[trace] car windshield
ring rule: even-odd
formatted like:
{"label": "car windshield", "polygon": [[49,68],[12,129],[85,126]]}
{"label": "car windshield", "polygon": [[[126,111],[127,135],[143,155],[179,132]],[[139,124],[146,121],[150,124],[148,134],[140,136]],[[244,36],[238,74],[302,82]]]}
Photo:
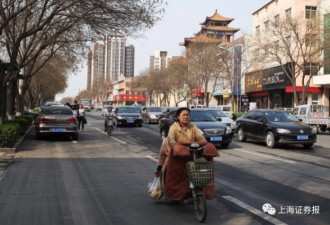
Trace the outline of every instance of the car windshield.
{"label": "car windshield", "polygon": [[274,111],[270,111],[272,112],[266,112],[264,113],[268,122],[294,122],[299,121],[295,116],[288,112]]}
{"label": "car windshield", "polygon": [[121,107],[119,108],[118,109],[118,113],[136,113],[138,112],[138,108],[134,107]]}
{"label": "car windshield", "polygon": [[162,112],[162,111],[161,107],[150,107],[148,108],[149,112]]}
{"label": "car windshield", "polygon": [[209,111],[213,116],[218,117],[227,117],[224,113],[219,110],[211,110]]}
{"label": "car windshield", "polygon": [[210,113],[206,111],[191,111],[190,114],[190,121],[217,121],[215,117]]}
{"label": "car windshield", "polygon": [[73,114],[72,110],[66,107],[60,107],[62,108],[56,107],[52,108],[50,108],[42,109],[42,113],[45,114],[58,114],[69,115],[73,115]]}

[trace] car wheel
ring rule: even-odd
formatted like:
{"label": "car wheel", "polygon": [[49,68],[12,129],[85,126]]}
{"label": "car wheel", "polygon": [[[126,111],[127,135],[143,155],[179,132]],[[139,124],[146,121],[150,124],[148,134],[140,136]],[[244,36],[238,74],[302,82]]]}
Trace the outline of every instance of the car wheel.
{"label": "car wheel", "polygon": [[223,148],[227,148],[229,146],[230,142],[224,142],[226,143],[221,143],[221,147]]}
{"label": "car wheel", "polygon": [[321,126],[320,129],[322,132],[326,132],[327,130],[327,126]]}
{"label": "car wheel", "polygon": [[161,137],[163,141],[167,136],[166,133],[164,129],[162,129],[161,133]]}
{"label": "car wheel", "polygon": [[35,135],[35,140],[40,140],[41,139],[41,135],[40,134],[36,132]]}
{"label": "car wheel", "polygon": [[74,140],[78,140],[78,133],[76,133],[72,135],[72,139]]}
{"label": "car wheel", "polygon": [[241,142],[245,142],[246,140],[245,134],[243,130],[243,128],[239,128],[238,130],[237,137],[238,135],[238,140]]}
{"label": "car wheel", "polygon": [[268,148],[272,148],[275,147],[275,139],[274,134],[270,131],[268,132],[267,133],[265,139],[266,144]]}
{"label": "car wheel", "polygon": [[312,125],[312,129],[314,129],[316,134],[320,133],[319,132],[318,126],[316,125]]}
{"label": "car wheel", "polygon": [[313,142],[312,144],[303,144],[304,148],[307,148],[308,149],[312,147],[313,146]]}

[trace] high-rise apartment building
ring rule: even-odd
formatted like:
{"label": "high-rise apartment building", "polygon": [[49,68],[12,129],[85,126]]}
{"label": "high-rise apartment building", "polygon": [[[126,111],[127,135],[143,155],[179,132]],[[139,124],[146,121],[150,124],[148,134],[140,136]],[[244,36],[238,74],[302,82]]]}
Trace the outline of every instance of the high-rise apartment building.
{"label": "high-rise apartment building", "polygon": [[150,69],[157,69],[161,70],[162,69],[167,68],[170,62],[173,58],[172,56],[168,56],[167,53],[167,51],[155,51],[155,54],[152,56],[150,56]]}
{"label": "high-rise apartment building", "polygon": [[126,39],[124,36],[106,35],[104,39],[105,53],[105,73],[106,81],[117,81],[121,75],[124,75],[125,67],[125,51]]}
{"label": "high-rise apartment building", "polygon": [[135,51],[135,47],[132,45],[130,45],[125,47],[125,72],[124,74],[125,78],[130,78],[134,77],[134,67]]}
{"label": "high-rise apartment building", "polygon": [[87,68],[87,90],[92,90],[97,87],[100,83],[101,82],[103,82],[104,72],[104,45],[99,43],[95,43],[91,52],[90,51],[88,55]]}

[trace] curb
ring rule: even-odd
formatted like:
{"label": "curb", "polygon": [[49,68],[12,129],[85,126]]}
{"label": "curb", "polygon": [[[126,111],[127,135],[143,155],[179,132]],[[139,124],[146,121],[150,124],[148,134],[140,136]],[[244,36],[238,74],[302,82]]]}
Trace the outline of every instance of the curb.
{"label": "curb", "polygon": [[32,124],[27,130],[24,135],[20,137],[20,138],[15,144],[12,148],[0,148],[0,152],[5,152],[9,153],[12,152],[10,153],[16,152],[16,150],[19,146],[23,140],[24,140],[28,133],[32,130],[33,126]]}

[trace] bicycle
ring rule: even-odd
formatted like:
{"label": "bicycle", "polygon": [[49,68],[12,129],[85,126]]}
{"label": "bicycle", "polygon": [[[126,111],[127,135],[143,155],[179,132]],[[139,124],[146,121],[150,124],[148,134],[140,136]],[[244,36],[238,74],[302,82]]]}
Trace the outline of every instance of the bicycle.
{"label": "bicycle", "polygon": [[[205,187],[211,185],[213,178],[214,170],[214,166],[213,162],[209,162],[203,157],[203,147],[200,147],[198,143],[194,143],[189,146],[189,150],[193,156],[193,160],[187,162],[186,166],[187,172],[189,176],[190,182],[190,189],[191,187],[194,203],[194,207],[197,220],[202,223],[204,222],[207,216],[207,209],[206,200],[204,196],[203,189]],[[197,155],[202,155],[202,157],[198,158],[197,159]]]}

